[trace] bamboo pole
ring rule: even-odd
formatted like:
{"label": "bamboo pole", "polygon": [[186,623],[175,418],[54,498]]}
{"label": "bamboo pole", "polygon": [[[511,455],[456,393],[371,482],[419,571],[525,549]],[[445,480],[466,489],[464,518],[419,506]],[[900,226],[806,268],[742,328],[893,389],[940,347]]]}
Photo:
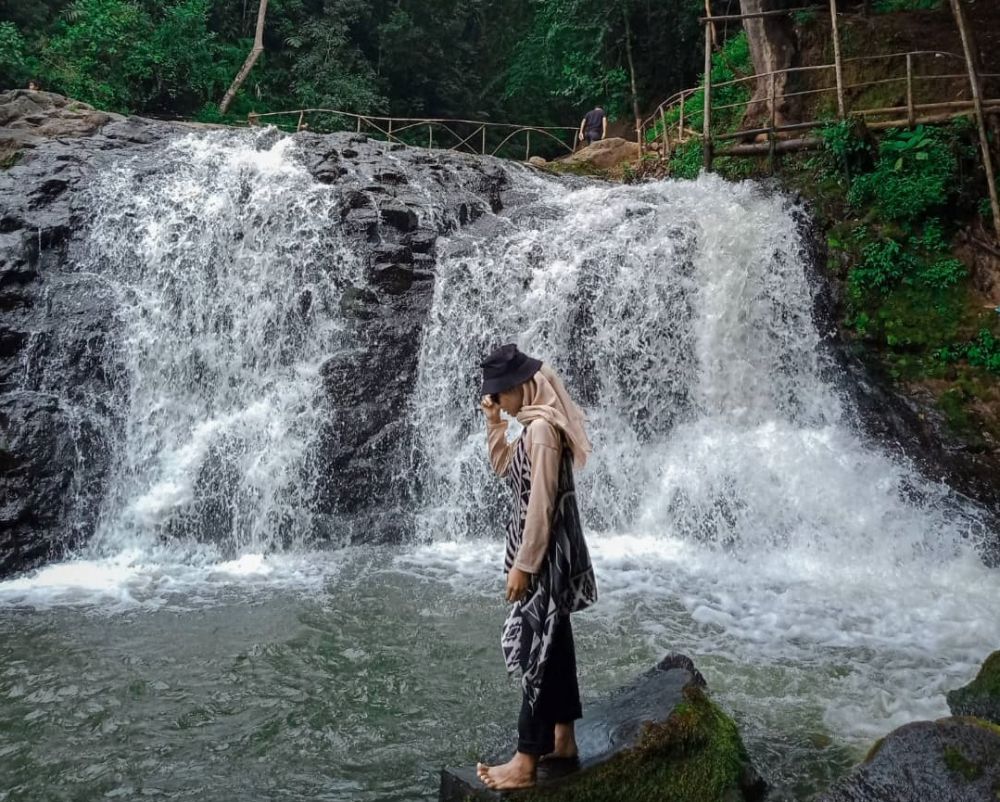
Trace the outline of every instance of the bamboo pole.
{"label": "bamboo pole", "polygon": [[264,50],[262,39],[268,0],[260,0],[258,10],[254,44],[243,65],[221,101],[219,108],[220,113],[225,114],[239,89]]}
{"label": "bamboo pole", "polygon": [[915,111],[914,106],[913,83],[912,58],[912,54],[907,54],[906,61],[907,79],[907,113],[909,125],[911,129],[915,127]]}
{"label": "bamboo pole", "polygon": [[486,149],[487,145],[486,138],[486,126],[482,124],[481,128],[482,140],[482,155],[486,155]]}
{"label": "bamboo pole", "polygon": [[433,146],[433,142],[432,125],[428,123],[428,144],[427,146],[430,150]]}
{"label": "bamboo pole", "polygon": [[1000,201],[998,197],[988,137],[986,129],[979,80],[976,69],[974,51],[961,0],[951,0],[951,4],[961,37],[970,83],[976,115],[984,166],[986,174],[992,210],[995,233],[1000,239]]}
{"label": "bamboo pole", "polygon": [[298,120],[296,131],[298,132],[302,130],[303,126],[304,116],[304,110],[300,112]]}
{"label": "bamboo pole", "polygon": [[706,25],[705,30],[705,44],[704,51],[705,55],[704,78],[703,136],[703,165],[705,170],[711,170],[712,164],[712,144],[710,127],[711,123],[711,60],[712,52],[711,39]]}
{"label": "bamboo pole", "polygon": [[670,159],[671,153],[668,127],[666,122],[665,115],[663,108],[661,106],[660,111],[661,125],[664,144],[664,154],[666,158]]}
{"label": "bamboo pole", "polygon": [[776,76],[774,72],[770,72],[769,91],[770,111],[768,136],[769,148],[769,170],[772,175],[775,171],[776,149]]}
{"label": "bamboo pole", "polygon": [[531,133],[530,129],[526,129],[526,139],[525,162],[529,161],[530,157],[530,147],[531,141],[530,137]]}
{"label": "bamboo pole", "polygon": [[680,104],[679,131],[678,138],[678,143],[683,143],[684,139],[684,135],[685,107],[686,99],[682,93]]}
{"label": "bamboo pole", "polygon": [[845,119],[846,115],[846,106],[845,102],[841,55],[837,14],[837,9],[836,0],[830,0],[831,26],[834,49],[835,71],[837,89],[838,111],[840,119]]}

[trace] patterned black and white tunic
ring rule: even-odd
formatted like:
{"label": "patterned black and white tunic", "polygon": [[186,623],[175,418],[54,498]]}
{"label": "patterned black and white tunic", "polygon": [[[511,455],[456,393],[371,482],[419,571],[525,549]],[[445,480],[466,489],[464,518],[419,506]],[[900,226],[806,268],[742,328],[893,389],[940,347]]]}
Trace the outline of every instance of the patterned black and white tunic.
{"label": "patterned black and white tunic", "polygon": [[[529,591],[529,597],[522,602],[515,602],[503,626],[501,643],[508,672],[514,674],[521,668],[524,627],[531,629],[530,650],[522,676],[522,688],[533,709],[537,703],[557,621],[562,617],[590,606],[597,601],[596,579],[583,533],[575,492],[571,449],[564,446],[561,456],[557,491],[546,558]],[[505,574],[512,568],[522,541],[531,489],[531,465],[523,433],[515,445],[504,477],[514,493],[514,503],[506,534]]]}

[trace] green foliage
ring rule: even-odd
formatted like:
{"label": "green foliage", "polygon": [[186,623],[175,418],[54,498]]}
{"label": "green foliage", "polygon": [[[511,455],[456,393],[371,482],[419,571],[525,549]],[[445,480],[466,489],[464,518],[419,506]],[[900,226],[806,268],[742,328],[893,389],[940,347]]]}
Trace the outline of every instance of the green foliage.
{"label": "green foliage", "polygon": [[946,203],[954,187],[954,181],[958,173],[958,159],[952,143],[952,134],[944,129],[919,126],[913,131],[889,130],[879,145],[879,156],[873,171],[857,177],[850,190],[849,201],[854,208],[873,206],[879,215],[890,221],[907,222],[916,220],[933,209],[940,208]]}
{"label": "green foliage", "polygon": [[939,9],[942,3],[941,0],[876,0],[873,7],[876,13],[889,13],[905,11],[932,10]]}
{"label": "green foliage", "polygon": [[703,166],[703,149],[701,141],[696,139],[692,139],[684,142],[675,149],[670,162],[670,173],[672,177],[684,179],[692,179],[697,178]]}
{"label": "green foliage", "polygon": [[698,51],[695,45],[700,35],[697,19],[700,6],[693,0],[663,0],[655,4],[623,0],[608,3],[601,0],[535,0],[529,4],[534,13],[529,26],[515,46],[504,89],[504,97],[517,103],[548,107],[579,119],[582,112],[600,103],[614,120],[630,114],[632,101],[625,38],[630,33],[641,106],[668,93],[667,86],[683,86],[691,79]]}
{"label": "green foliage", "polygon": [[74,0],[58,19],[51,36],[42,43],[41,60],[47,66],[45,86],[102,108],[117,111],[156,110],[168,107],[178,98],[214,93],[222,84],[227,70],[220,71],[217,48],[207,26],[210,0],[182,0],[152,5],[153,10],[128,0]]}
{"label": "green foliage", "polygon": [[821,129],[827,162],[818,166],[822,174],[839,175],[847,205],[857,218],[839,227],[827,241],[832,251],[847,255],[847,321],[862,336],[886,347],[893,360],[900,366],[912,363],[915,354],[921,371],[965,356],[969,348],[961,345],[967,315],[966,266],[952,254],[951,233],[945,221],[952,219],[953,206],[968,194],[969,173],[963,166],[969,156],[967,124],[961,123],[935,128],[918,127],[911,131],[888,131],[875,148],[859,123],[839,122]]}
{"label": "green foliage", "polygon": [[[749,84],[743,83],[718,86],[753,74],[748,38],[743,30],[725,42],[723,47],[712,55],[711,79],[715,87],[712,92],[712,132],[717,135],[734,129],[741,119],[751,95]],[[701,131],[704,123],[704,89],[699,89],[683,100],[684,127]],[[675,126],[680,122],[681,108],[679,104],[663,116],[667,126]],[[659,121],[646,132],[647,141],[654,141],[662,136],[663,121]],[[703,74],[698,83],[704,85]]]}
{"label": "green foliage", "polygon": [[28,54],[27,44],[13,22],[0,22],[0,86],[23,86],[34,73],[36,66],[33,59]]}
{"label": "green foliage", "polygon": [[959,344],[952,344],[941,349],[938,353],[939,358],[947,362],[956,362],[963,359],[971,366],[982,368],[993,373],[1000,373],[1000,338],[988,329],[980,329],[978,334],[971,342]]}
{"label": "green foliage", "polygon": [[859,120],[852,118],[827,124],[819,129],[818,133],[823,142],[825,152],[832,161],[832,165],[825,172],[841,175],[849,182],[851,176],[862,171],[871,165],[872,161],[871,149],[861,129]]}

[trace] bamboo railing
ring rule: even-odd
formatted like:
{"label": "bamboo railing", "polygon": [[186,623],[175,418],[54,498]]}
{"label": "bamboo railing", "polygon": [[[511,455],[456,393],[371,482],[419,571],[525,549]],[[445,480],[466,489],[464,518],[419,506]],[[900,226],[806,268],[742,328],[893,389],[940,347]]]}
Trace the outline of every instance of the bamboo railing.
{"label": "bamboo railing", "polygon": [[478,155],[498,155],[505,147],[509,148],[524,135],[524,161],[532,156],[532,134],[543,141],[555,143],[558,152],[575,152],[577,129],[563,126],[538,126],[487,122],[463,119],[394,117],[369,115],[324,108],[310,108],[257,114],[252,112],[248,115],[248,125],[255,126],[265,119],[274,120],[281,118],[293,120],[296,132],[309,129],[309,118],[319,115],[329,115],[349,123],[342,130],[354,129],[358,133],[381,135],[386,141],[409,145],[424,144],[415,140],[414,134],[426,130],[426,147],[468,152]]}
{"label": "bamboo railing", "polygon": [[[985,116],[1000,113],[1000,97],[991,97],[983,90],[983,80],[1000,78],[1000,74],[978,72],[975,62],[974,47],[961,0],[950,1],[963,46],[963,55],[941,51],[913,51],[843,59],[840,52],[837,0],[830,0],[831,36],[833,40],[834,63],[786,68],[713,84],[711,77],[712,30],[714,23],[794,13],[805,9],[779,10],[746,15],[708,15],[701,20],[705,30],[704,86],[682,90],[668,98],[637,126],[640,159],[645,148],[653,147],[669,157],[677,146],[692,139],[701,140],[705,167],[710,170],[716,155],[746,156],[768,154],[772,170],[777,152],[820,145],[819,139],[801,136],[830,123],[830,118],[778,123],[776,110],[778,100],[836,93],[836,118],[861,117],[871,129],[912,127],[925,123],[939,123],[961,116],[973,115],[976,120],[996,231],[1000,235],[1000,209],[986,129]],[[851,98],[872,87],[898,84],[905,101],[902,105],[852,108]],[[741,119],[754,118],[754,105],[764,105],[766,124],[713,135],[712,115],[740,109]],[[844,66],[850,64],[883,61],[900,68],[887,77],[845,85]],[[965,88],[958,94],[969,96],[923,102],[917,100],[919,86],[936,81],[960,81]],[[825,74],[834,76],[828,85],[776,94],[778,76],[816,76]],[[713,95],[726,87],[747,85],[748,100],[718,105],[713,102]],[[701,131],[690,128],[690,97],[703,90]],[[956,66],[943,72],[919,72],[918,61],[929,58],[947,60]],[[765,141],[735,144],[716,150],[716,143],[765,137]],[[754,98],[759,82],[767,82],[766,100]]]}

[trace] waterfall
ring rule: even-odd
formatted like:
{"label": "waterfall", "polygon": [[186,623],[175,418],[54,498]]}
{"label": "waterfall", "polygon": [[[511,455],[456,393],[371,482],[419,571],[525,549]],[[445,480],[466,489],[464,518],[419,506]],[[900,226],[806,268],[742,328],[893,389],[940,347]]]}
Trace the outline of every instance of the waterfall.
{"label": "waterfall", "polygon": [[92,193],[93,220],[88,239],[89,266],[115,289],[118,335],[106,362],[121,365],[124,375],[115,401],[124,423],[93,548],[108,552],[158,535],[178,540],[210,537],[230,552],[266,551],[277,546],[302,547],[312,534],[310,474],[304,467],[327,409],[320,391],[320,367],[340,346],[339,298],[343,288],[360,279],[361,259],[344,242],[339,225],[339,195],[316,181],[291,155],[293,141],[262,136],[186,137],[167,148],[158,164],[133,159],[102,175]]}
{"label": "waterfall", "polygon": [[[114,319],[96,361],[113,392],[74,400],[74,416],[114,433],[97,531],[85,552],[0,584],[0,606],[177,610],[292,589],[273,609],[293,613],[276,631],[304,626],[297,605],[316,602],[328,610],[331,644],[345,625],[359,637],[342,655],[354,679],[381,675],[386,649],[435,672],[425,681],[400,674],[406,710],[433,708],[448,689],[461,698],[466,677],[408,658],[427,617],[441,627],[433,651],[464,647],[483,655],[499,606],[501,533],[508,497],[489,469],[478,402],[479,362],[494,346],[510,341],[554,366],[587,413],[595,453],[576,481],[602,597],[580,624],[587,676],[615,686],[667,650],[689,652],[710,678],[714,693],[756,732],[795,733],[777,751],[817,756],[814,733],[860,743],[909,720],[944,715],[943,691],[964,682],[999,634],[994,575],[977,555],[987,527],[978,508],[865,436],[814,317],[815,295],[795,204],[782,194],[713,177],[627,186],[549,177],[522,166],[321,138],[254,131],[197,133],[131,154],[101,172],[82,201],[87,225],[75,240],[72,266],[113,295]],[[323,504],[341,489],[382,502],[386,489],[353,480],[356,475],[381,477],[395,494],[387,518],[416,522],[407,543],[339,550],[349,539]],[[403,290],[370,284],[372,248],[406,252],[402,231],[371,230],[386,209],[422,239],[411,268],[435,274]],[[345,701],[338,720],[356,722],[367,691]],[[378,541],[377,519],[357,516],[356,527]],[[362,427],[365,452],[337,442]],[[329,157],[346,143],[358,159]],[[377,299],[356,315],[356,299]],[[379,377],[359,389],[357,377]]]}
{"label": "waterfall", "polygon": [[432,313],[424,335],[414,413],[430,478],[422,527],[427,536],[481,535],[496,529],[497,487],[488,480],[481,421],[474,414],[479,359],[495,345],[510,341],[554,366],[588,410],[595,456],[579,481],[585,516],[593,529],[657,533],[749,552],[778,549],[823,554],[836,561],[867,554],[891,562],[926,553],[951,557],[973,544],[982,529],[976,510],[959,503],[946,487],[921,479],[908,465],[863,442],[837,384],[812,316],[814,292],[807,277],[807,257],[790,200],[749,183],[734,185],[712,176],[693,182],[670,181],[636,186],[589,186],[569,192],[553,181],[487,239],[473,229],[455,236],[439,268]]}

